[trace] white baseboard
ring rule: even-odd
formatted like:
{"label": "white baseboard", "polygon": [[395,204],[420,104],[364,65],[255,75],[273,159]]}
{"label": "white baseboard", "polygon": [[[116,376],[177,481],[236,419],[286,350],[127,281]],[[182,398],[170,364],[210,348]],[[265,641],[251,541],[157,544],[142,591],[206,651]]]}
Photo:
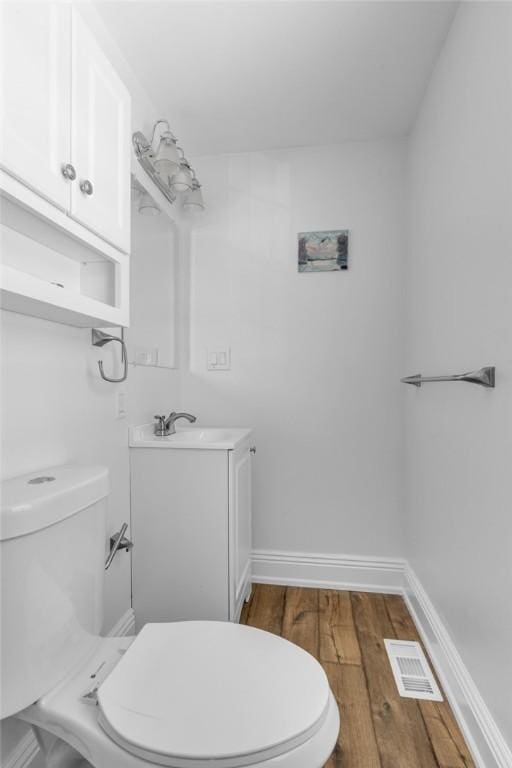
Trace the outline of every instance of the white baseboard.
{"label": "white baseboard", "polygon": [[254,550],[252,558],[253,566],[253,582],[317,588],[395,593],[403,593],[405,561],[398,558],[378,558],[363,556],[358,556]]}
{"label": "white baseboard", "polygon": [[2,768],[27,768],[35,757],[39,751],[39,745],[32,730],[30,730],[21,739],[2,764]]}
{"label": "white baseboard", "polygon": [[512,753],[485,703],[482,698],[448,631],[418,578],[410,566],[406,563],[404,597],[442,683],[445,692],[478,768],[512,768]]}
{"label": "white baseboard", "polygon": [[[2,768],[28,768],[36,756],[39,752],[39,746],[33,731],[31,729],[20,741],[11,752],[2,764]],[[107,634],[107,636],[112,637],[127,636],[135,633],[135,615],[133,609],[129,608]]]}
{"label": "white baseboard", "polygon": [[135,635],[135,615],[134,610],[130,607],[113,626],[107,634],[110,637]]}

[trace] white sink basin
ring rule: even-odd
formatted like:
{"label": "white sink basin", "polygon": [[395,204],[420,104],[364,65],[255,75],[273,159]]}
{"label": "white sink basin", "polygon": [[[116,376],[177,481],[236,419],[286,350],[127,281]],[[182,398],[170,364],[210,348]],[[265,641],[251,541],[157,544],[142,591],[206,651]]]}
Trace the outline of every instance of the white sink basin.
{"label": "white sink basin", "polygon": [[197,428],[188,430],[178,431],[173,435],[167,436],[167,440],[171,442],[175,441],[197,443],[211,443],[224,442],[230,439],[231,431],[211,428],[207,429]]}
{"label": "white sink basin", "polygon": [[226,428],[188,427],[182,429],[178,427],[175,434],[161,437],[154,434],[154,424],[146,424],[138,426],[131,427],[129,431],[129,446],[134,448],[183,449],[202,449],[233,450],[243,441],[249,438],[252,430],[245,428]]}

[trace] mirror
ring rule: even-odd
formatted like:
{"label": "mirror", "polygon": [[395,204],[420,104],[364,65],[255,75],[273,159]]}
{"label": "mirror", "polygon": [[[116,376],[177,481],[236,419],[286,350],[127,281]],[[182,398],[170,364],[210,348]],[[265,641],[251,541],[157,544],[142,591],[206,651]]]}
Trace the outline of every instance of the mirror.
{"label": "mirror", "polygon": [[[177,236],[174,224],[165,214],[151,211],[151,198],[137,181],[132,189],[132,243],[130,273],[130,326],[126,331],[126,338],[129,362],[136,365],[170,368],[177,368],[176,349],[176,290]],[[150,210],[144,210],[148,205]]]}

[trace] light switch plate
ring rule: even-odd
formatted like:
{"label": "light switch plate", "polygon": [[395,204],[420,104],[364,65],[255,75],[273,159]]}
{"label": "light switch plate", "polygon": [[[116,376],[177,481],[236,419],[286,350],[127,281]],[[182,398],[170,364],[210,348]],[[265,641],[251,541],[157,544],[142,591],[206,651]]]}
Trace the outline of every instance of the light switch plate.
{"label": "light switch plate", "polygon": [[231,366],[231,352],[229,347],[218,347],[216,348],[208,349],[207,356],[207,369],[212,371],[215,370],[219,370],[223,371],[230,370]]}
{"label": "light switch plate", "polygon": [[158,348],[135,347],[135,365],[141,365],[154,366],[158,365]]}

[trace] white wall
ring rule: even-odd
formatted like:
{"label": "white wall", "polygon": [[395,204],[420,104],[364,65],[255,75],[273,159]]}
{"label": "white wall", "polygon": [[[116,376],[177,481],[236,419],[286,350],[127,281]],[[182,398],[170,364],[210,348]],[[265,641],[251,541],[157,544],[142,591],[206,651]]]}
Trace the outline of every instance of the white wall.
{"label": "white wall", "polygon": [[[191,235],[191,318],[190,373],[184,372],[182,407],[198,415],[201,423],[254,426],[258,451],[254,465],[254,547],[275,550],[400,556],[403,552],[400,524],[401,480],[402,390],[398,380],[402,370],[402,288],[404,245],[403,213],[404,141],[389,141],[204,158],[194,161],[207,193],[208,215],[202,226]],[[350,228],[349,270],[345,272],[299,275],[297,271],[297,231]],[[206,372],[206,348],[230,344],[233,364],[230,372]]]}
{"label": "white wall", "polygon": [[467,667],[506,737],[512,744],[512,571],[510,566],[512,547],[512,159],[512,6],[508,3],[462,3],[435,71],[410,143],[410,236],[408,258],[407,373],[456,373],[495,363],[497,367],[496,390],[486,390],[467,384],[433,384],[407,389],[406,506],[408,557],[449,629]]}

